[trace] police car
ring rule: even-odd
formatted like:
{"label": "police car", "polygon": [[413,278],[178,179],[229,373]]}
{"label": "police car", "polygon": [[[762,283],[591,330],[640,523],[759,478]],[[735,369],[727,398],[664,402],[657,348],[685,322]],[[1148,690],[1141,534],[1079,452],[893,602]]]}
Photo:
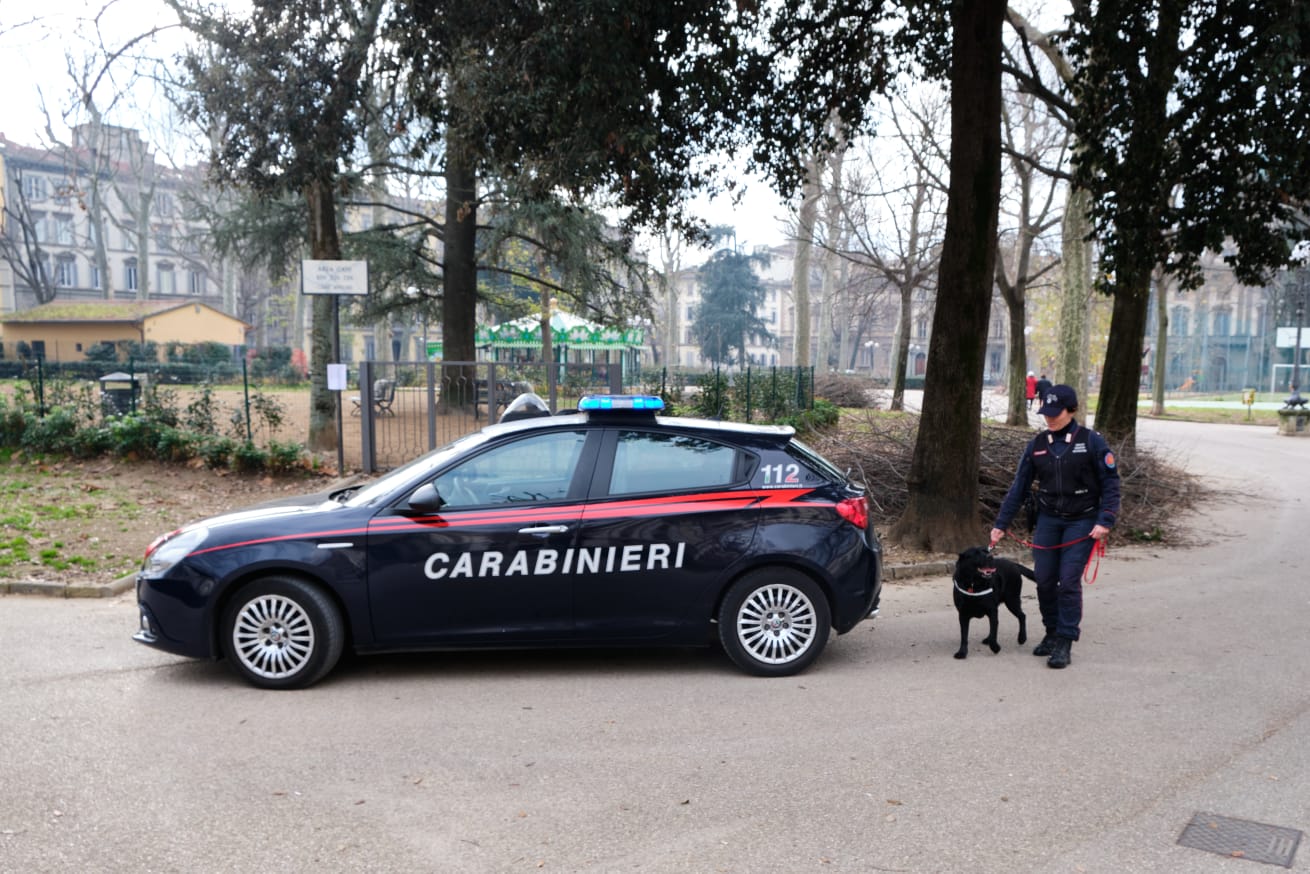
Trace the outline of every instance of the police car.
{"label": "police car", "polygon": [[783,677],[803,670],[819,656],[832,632],[847,633],[876,608],[881,586],[881,554],[863,489],[794,437],[793,429],[660,416],[660,398],[628,395],[584,397],[576,413],[553,416],[534,394],[512,403],[503,419],[370,482],[296,505],[257,507],[191,524],[159,538],[148,550],[136,586],[140,617],[136,641],[185,657],[224,658],[252,685],[281,689],[306,687],[329,673],[346,647],[361,653],[474,648],[720,644],[734,663],[749,674]]}

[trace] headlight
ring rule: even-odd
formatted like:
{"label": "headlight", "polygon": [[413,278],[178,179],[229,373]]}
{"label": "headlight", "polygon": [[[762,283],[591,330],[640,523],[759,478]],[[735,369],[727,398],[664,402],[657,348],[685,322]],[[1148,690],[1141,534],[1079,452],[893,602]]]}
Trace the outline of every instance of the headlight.
{"label": "headlight", "polygon": [[202,544],[207,537],[208,529],[202,526],[167,535],[152,543],[147,551],[142,570],[143,575],[150,577],[158,577],[164,574],[174,565]]}

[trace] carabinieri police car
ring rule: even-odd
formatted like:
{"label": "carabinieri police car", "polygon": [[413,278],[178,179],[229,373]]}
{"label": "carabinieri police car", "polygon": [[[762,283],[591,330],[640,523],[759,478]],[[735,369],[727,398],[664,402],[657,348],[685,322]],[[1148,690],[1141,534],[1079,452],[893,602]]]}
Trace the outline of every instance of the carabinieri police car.
{"label": "carabinieri police car", "polygon": [[656,396],[593,396],[582,399],[578,412],[553,417],[534,394],[513,403],[501,420],[366,484],[348,488],[304,505],[256,507],[185,526],[158,539],[148,550],[137,580],[141,643],[193,658],[223,658],[256,687],[305,688],[330,672],[346,646],[360,653],[468,648],[711,644],[716,638],[734,663],[749,674],[783,677],[803,670],[819,656],[832,632],[847,633],[876,608],[881,586],[881,554],[863,489],[794,437],[793,429],[658,416],[664,405]]}

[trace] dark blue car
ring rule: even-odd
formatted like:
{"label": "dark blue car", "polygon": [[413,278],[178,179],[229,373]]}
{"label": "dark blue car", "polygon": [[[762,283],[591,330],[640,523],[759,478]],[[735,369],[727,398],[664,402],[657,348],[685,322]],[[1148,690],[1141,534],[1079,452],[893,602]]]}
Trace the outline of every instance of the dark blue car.
{"label": "dark blue car", "polygon": [[[831,632],[846,633],[875,609],[881,586],[881,551],[870,522],[864,490],[795,438],[792,429],[658,416],[659,398],[609,396],[584,399],[577,414],[531,416],[491,425],[369,483],[291,505],[255,507],[189,525],[159,539],[149,550],[137,582],[141,643],[193,658],[225,658],[251,683],[266,688],[301,688],[329,673],[346,646],[360,653],[471,648],[711,644],[716,638],[741,670],[763,676],[793,675],[817,659]],[[512,406],[508,419],[534,409],[533,395]]]}

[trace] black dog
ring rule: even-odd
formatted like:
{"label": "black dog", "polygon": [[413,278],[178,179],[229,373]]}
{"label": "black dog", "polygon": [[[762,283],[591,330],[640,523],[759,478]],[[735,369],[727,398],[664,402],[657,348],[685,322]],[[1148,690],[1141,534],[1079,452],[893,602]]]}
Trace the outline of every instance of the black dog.
{"label": "black dog", "polygon": [[1001,649],[997,641],[998,611],[1003,603],[1019,621],[1018,644],[1026,643],[1026,617],[1021,608],[1022,577],[1036,579],[1032,570],[1013,561],[994,556],[985,547],[973,547],[960,553],[953,576],[953,597],[959,618],[961,641],[954,658],[963,659],[967,657],[967,633],[971,619],[987,617],[989,624],[989,635],[983,641],[995,654]]}

